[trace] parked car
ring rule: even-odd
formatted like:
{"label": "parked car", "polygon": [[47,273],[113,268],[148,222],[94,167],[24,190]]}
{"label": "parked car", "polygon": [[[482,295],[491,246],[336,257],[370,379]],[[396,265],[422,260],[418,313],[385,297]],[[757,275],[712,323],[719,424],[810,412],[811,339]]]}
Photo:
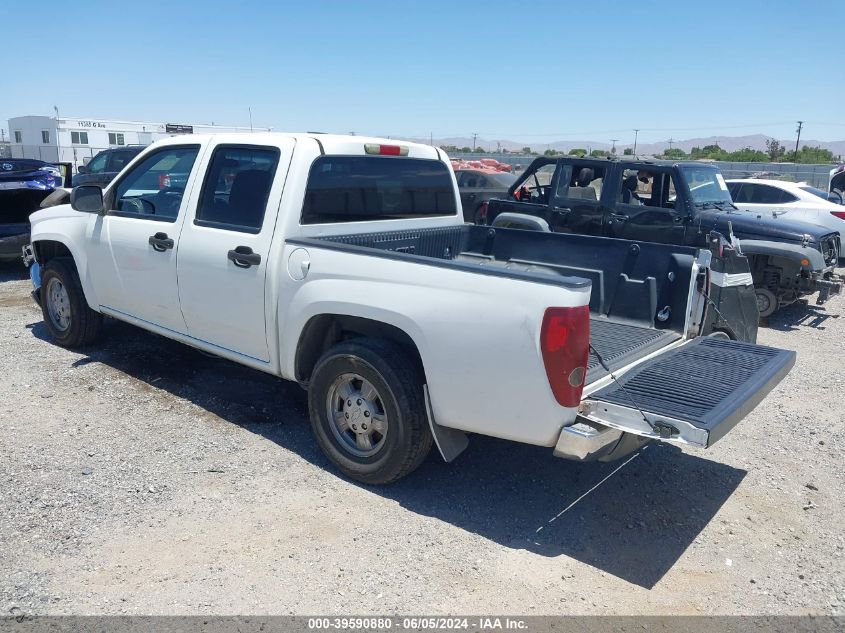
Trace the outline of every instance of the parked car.
{"label": "parked car", "polygon": [[8,261],[20,258],[23,246],[29,242],[29,214],[38,208],[40,202],[56,188],[62,185],[63,177],[60,167],[40,160],[28,159],[2,158],[0,162],[0,261]]}
{"label": "parked car", "polygon": [[[825,226],[828,230],[838,232],[840,236],[840,244],[845,242],[845,211],[840,204],[828,201],[828,193],[803,183],[796,183],[778,180],[744,179],[732,179],[726,181],[733,203],[740,210],[751,214],[762,215],[772,219],[797,220]],[[840,250],[839,255],[844,256]]]}
{"label": "parked car", "polygon": [[127,146],[103,150],[97,154],[85,165],[80,165],[77,169],[78,173],[73,177],[72,185],[93,184],[104,187],[133,159],[143,150],[145,146]]}
{"label": "parked car", "polygon": [[[95,342],[105,314],[256,369],[296,381],[307,389],[312,431],[329,460],[348,476],[369,484],[389,483],[415,470],[434,443],[448,462],[467,446],[467,431],[553,448],[560,457],[616,459],[653,439],[707,448],[725,434],[783,378],[794,362],[795,352],[699,336],[708,305],[700,291],[709,272],[710,251],[693,247],[491,228],[464,224],[454,175],[442,151],[430,146],[353,136],[261,134],[179,136],[152,144],[104,190],[83,184],[73,190],[71,203],[33,213],[31,276],[47,330],[57,343],[71,347]],[[182,165],[188,172],[185,189],[151,195],[137,189],[161,164]]]}
{"label": "parked car", "polygon": [[828,186],[828,200],[841,205],[845,205],[845,164],[840,164],[830,171]]}
{"label": "parked car", "polygon": [[491,198],[500,196],[505,194],[510,186],[516,179],[515,175],[505,172],[489,169],[466,169],[456,168],[455,172],[465,221],[477,224],[484,224],[487,211],[487,203]]}
{"label": "parked car", "polygon": [[830,294],[839,292],[842,282],[835,272],[841,244],[839,234],[820,225],[753,215],[740,211],[733,203],[726,183],[718,169],[708,163],[593,159],[569,157],[549,158],[537,158],[510,188],[507,197],[488,201],[488,218],[492,221],[502,213],[541,217],[551,230],[697,246],[707,245],[710,232],[717,231],[737,246],[748,259],[760,316],[766,316],[804,296],[818,292],[817,303],[824,303]]}

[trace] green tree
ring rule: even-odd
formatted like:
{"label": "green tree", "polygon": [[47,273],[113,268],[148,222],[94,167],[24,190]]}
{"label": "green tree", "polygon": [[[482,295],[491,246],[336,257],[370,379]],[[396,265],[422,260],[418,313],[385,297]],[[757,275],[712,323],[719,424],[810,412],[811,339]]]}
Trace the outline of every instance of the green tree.
{"label": "green tree", "polygon": [[783,147],[777,139],[768,139],[766,142],[766,152],[769,158],[772,162],[776,162],[782,159],[785,153],[785,147]]}
{"label": "green tree", "polygon": [[610,155],[608,151],[596,149],[591,151],[590,154],[591,157],[605,157]]}
{"label": "green tree", "polygon": [[532,154],[533,153],[531,148],[526,146],[522,148],[522,153],[528,155]]}
{"label": "green tree", "polygon": [[804,145],[797,154],[793,151],[786,153],[785,158],[790,162],[809,164],[818,164],[831,163],[835,162],[835,158],[830,150],[819,148],[812,148]]}
{"label": "green tree", "polygon": [[770,159],[770,155],[765,152],[747,147],[736,151],[725,154],[724,159],[725,160],[740,162],[764,162]]}
{"label": "green tree", "polygon": [[486,153],[486,151],[483,147],[479,146],[474,150],[474,153]]}
{"label": "green tree", "polygon": [[546,149],[544,152],[544,156],[552,157],[557,156],[561,153],[554,149],[549,148],[551,149]]}
{"label": "green tree", "polygon": [[472,151],[471,147],[465,146],[460,149],[460,152],[465,153],[471,153]]}
{"label": "green tree", "polygon": [[634,155],[633,154],[633,149],[631,148],[625,148],[623,151],[623,155],[628,156]]}
{"label": "green tree", "polygon": [[582,157],[587,155],[587,150],[582,148],[573,148],[567,153],[570,155],[575,156]]}
{"label": "green tree", "polygon": [[681,159],[687,157],[686,153],[680,148],[672,148],[664,150],[663,154],[664,158],[677,159]]}

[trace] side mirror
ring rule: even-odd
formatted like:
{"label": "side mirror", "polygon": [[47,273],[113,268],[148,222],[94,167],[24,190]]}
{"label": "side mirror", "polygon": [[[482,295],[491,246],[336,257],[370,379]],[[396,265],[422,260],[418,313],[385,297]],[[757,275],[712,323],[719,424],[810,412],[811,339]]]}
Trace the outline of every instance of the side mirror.
{"label": "side mirror", "polygon": [[105,214],[104,202],[102,189],[94,185],[82,185],[74,188],[71,193],[71,205],[74,210],[89,213]]}
{"label": "side mirror", "polygon": [[77,173],[80,174],[84,174],[89,172],[88,167],[84,165],[79,165],[77,169]]}

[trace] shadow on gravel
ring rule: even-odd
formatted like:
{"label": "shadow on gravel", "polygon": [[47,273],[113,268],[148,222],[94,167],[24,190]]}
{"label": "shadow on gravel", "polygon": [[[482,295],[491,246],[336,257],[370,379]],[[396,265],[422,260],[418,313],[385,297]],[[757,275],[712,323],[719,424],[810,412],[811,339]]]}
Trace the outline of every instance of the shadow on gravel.
{"label": "shadow on gravel", "polygon": [[24,280],[29,278],[28,270],[24,265],[22,261],[19,258],[9,262],[0,262],[0,283],[8,281]]}
{"label": "shadow on gravel", "polygon": [[838,314],[827,313],[825,306],[810,305],[806,300],[801,300],[774,313],[762,324],[772,329],[785,332],[796,330],[802,327],[807,327],[820,330],[826,329],[826,320],[839,318]]}
{"label": "shadow on gravel", "polygon": [[[443,463],[435,449],[418,471],[388,487],[365,487],[370,492],[395,501],[411,512],[433,517],[510,548],[525,549],[547,557],[568,556],[637,585],[650,589],[666,574],[740,484],[747,472],[689,454],[667,445],[648,446],[626,462],[581,464],[553,458],[551,450],[474,435],[466,452],[451,464]],[[109,321],[102,345],[74,363],[75,367],[98,361],[126,373],[150,388],[161,389],[187,400],[224,419],[275,442],[321,468],[332,469],[312,438],[308,421],[306,394],[299,386],[198,351],[125,324]],[[50,340],[42,322],[29,326],[36,337]]]}

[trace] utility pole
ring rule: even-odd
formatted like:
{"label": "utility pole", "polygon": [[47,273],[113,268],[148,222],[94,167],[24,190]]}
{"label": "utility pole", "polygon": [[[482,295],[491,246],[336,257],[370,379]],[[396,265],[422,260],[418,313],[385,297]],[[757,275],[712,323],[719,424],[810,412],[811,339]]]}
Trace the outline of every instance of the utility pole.
{"label": "utility pole", "polygon": [[637,153],[637,151],[636,153],[638,136],[639,129],[634,129],[635,135],[634,143],[632,152],[635,157]]}
{"label": "utility pole", "polygon": [[800,137],[803,125],[803,121],[798,120],[798,126],[796,131],[797,133],[796,143],[795,148],[795,159],[797,159],[799,145]]}
{"label": "utility pole", "polygon": [[672,137],[670,137],[667,142],[668,142],[670,151],[672,148],[672,147],[674,140]]}
{"label": "utility pole", "polygon": [[249,115],[250,127],[250,131],[253,132],[253,121],[252,116],[251,107],[248,107]]}
{"label": "utility pole", "polygon": [[433,132],[430,132],[430,145],[433,146]]}
{"label": "utility pole", "polygon": [[478,133],[472,133],[473,143],[472,149],[473,151],[474,152],[476,148],[476,140],[478,136]]}
{"label": "utility pole", "polygon": [[59,110],[57,106],[54,106],[56,126],[56,134],[57,156],[57,163],[61,163],[61,154],[60,135]]}
{"label": "utility pole", "polygon": [[615,143],[620,139],[610,139],[612,143],[611,154],[616,154],[616,152]]}

